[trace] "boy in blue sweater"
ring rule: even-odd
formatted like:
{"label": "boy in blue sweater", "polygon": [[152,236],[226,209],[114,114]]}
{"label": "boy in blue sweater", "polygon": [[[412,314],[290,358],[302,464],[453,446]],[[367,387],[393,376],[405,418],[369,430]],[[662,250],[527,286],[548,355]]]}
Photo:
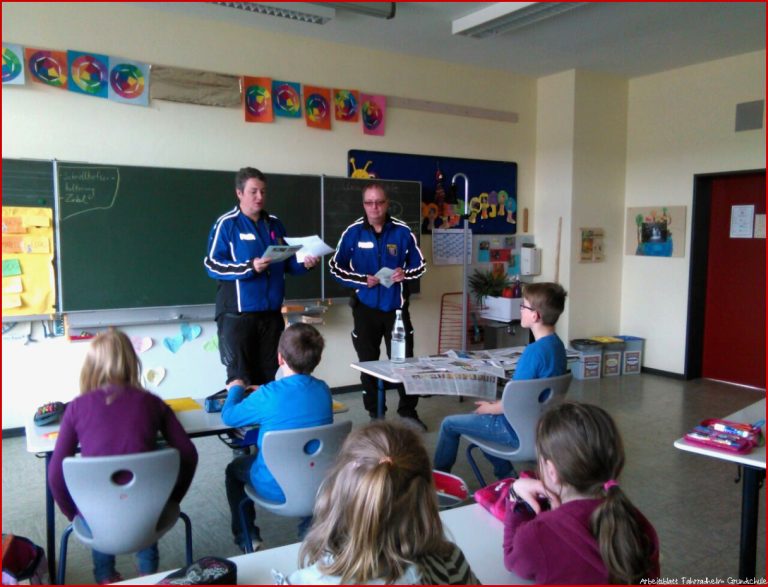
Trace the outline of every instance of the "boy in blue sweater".
{"label": "boy in blue sweater", "polygon": [[[324,343],[321,334],[311,325],[299,323],[292,325],[282,333],[278,346],[278,361],[282,368],[284,377],[261,386],[245,398],[245,383],[238,378],[228,383],[228,396],[222,411],[222,420],[226,425],[234,427],[258,425],[257,454],[237,457],[226,468],[226,489],[231,515],[231,528],[236,543],[245,552],[245,539],[239,523],[239,504],[245,497],[244,486],[249,481],[259,494],[270,500],[285,501],[283,492],[266,466],[261,454],[262,439],[265,432],[272,430],[296,429],[331,424],[333,420],[331,393],[328,384],[310,375],[321,360]],[[253,524],[255,520],[255,510],[253,502],[249,502],[245,510],[247,522]],[[252,533],[253,549],[258,550],[262,542],[257,525]]]}

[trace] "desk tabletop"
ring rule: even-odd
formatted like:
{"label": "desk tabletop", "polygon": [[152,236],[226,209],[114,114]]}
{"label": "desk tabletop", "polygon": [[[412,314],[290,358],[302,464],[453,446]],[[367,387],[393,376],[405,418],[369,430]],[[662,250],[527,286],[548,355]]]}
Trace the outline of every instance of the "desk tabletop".
{"label": "desk tabletop", "polygon": [[[766,469],[766,445],[757,447],[751,452],[747,454],[736,454],[712,449],[688,443],[682,436],[674,442],[674,446],[681,450],[703,455],[722,460],[762,469]],[[724,417],[724,419],[742,423],[752,424],[766,417],[766,398]],[[762,426],[764,436],[765,434],[765,425]]]}

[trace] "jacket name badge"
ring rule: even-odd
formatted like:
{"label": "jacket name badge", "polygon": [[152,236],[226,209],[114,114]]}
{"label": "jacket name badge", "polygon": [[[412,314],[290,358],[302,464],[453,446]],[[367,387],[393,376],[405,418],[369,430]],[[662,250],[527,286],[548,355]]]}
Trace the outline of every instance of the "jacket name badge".
{"label": "jacket name badge", "polygon": [[363,241],[359,242],[358,243],[358,248],[363,249],[372,249],[375,247],[374,246],[373,242]]}
{"label": "jacket name badge", "polygon": [[254,234],[250,233],[240,233],[239,236],[240,240],[243,240],[252,241],[256,240],[256,236]]}

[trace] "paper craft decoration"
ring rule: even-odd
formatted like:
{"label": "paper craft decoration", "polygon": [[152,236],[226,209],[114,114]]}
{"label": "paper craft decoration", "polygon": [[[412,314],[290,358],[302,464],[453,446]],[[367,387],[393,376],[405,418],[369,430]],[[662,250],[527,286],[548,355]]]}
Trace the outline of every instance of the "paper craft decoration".
{"label": "paper craft decoration", "polygon": [[23,48],[19,45],[13,44],[3,43],[2,84],[23,85],[25,82],[25,73]]}
{"label": "paper craft decoration", "polygon": [[210,352],[217,351],[219,346],[218,343],[218,337],[219,336],[215,335],[203,345],[203,351]]}
{"label": "paper craft decoration", "polygon": [[109,75],[108,62],[109,58],[105,55],[86,53],[69,50],[67,56],[69,68],[68,89],[74,92],[106,99],[108,94],[108,79]]}
{"label": "paper craft decoration", "polygon": [[272,85],[272,91],[273,107],[277,116],[293,118],[301,118],[301,112],[300,84],[293,82],[289,82],[273,80]]}
{"label": "paper craft decoration", "polygon": [[166,348],[171,352],[175,354],[181,347],[185,341],[183,334],[180,334],[174,337],[167,337],[163,339],[163,343]]}
{"label": "paper craft decoration", "polygon": [[649,207],[627,208],[625,254],[632,255],[668,257],[682,257],[684,253],[686,236],[686,206],[660,206],[658,207]]}
{"label": "paper craft decoration", "polygon": [[21,267],[19,259],[3,259],[3,277],[17,276],[22,274]]}
{"label": "paper craft decoration", "polygon": [[361,112],[363,123],[363,134],[382,136],[384,135],[386,112],[386,97],[382,95],[377,95],[361,94]]}
{"label": "paper craft decoration", "polygon": [[67,56],[65,52],[61,51],[53,51],[30,48],[25,48],[25,59],[28,69],[32,76],[33,81],[62,89],[66,89],[67,85]]}
{"label": "paper craft decoration", "polygon": [[2,290],[3,294],[19,294],[23,292],[23,286],[21,276],[14,276],[12,277],[4,277],[2,281]]}
{"label": "paper craft decoration", "polygon": [[144,374],[144,378],[147,384],[156,386],[160,384],[165,377],[166,373],[165,369],[162,367],[154,367],[146,370]]}
{"label": "paper craft decoration", "polygon": [[141,337],[135,336],[130,338],[131,342],[134,349],[137,354],[144,353],[152,347],[154,343],[153,339],[150,337]]}
{"label": "paper craft decoration", "polygon": [[12,294],[8,295],[4,294],[2,297],[3,305],[3,310],[10,309],[16,309],[22,307],[22,303],[20,295],[16,294]]}
{"label": "paper craft decoration", "polygon": [[26,227],[36,227],[45,228],[51,226],[51,219],[44,215],[40,215],[28,214],[30,215],[25,215],[20,218],[21,223],[24,228],[21,232],[26,232]]}
{"label": "paper craft decoration", "polygon": [[202,331],[202,327],[196,324],[191,326],[189,323],[183,323],[181,326],[181,333],[185,341],[191,341],[197,338],[201,335]]}
{"label": "paper craft decoration", "polygon": [[329,89],[305,85],[304,90],[305,102],[306,122],[309,127],[327,130],[331,130],[331,98]]}
{"label": "paper craft decoration", "polygon": [[244,109],[246,122],[274,122],[274,115],[271,90],[272,86],[272,82],[271,78],[261,77],[243,77]]}
{"label": "paper craft decoration", "polygon": [[22,234],[27,232],[26,228],[24,225],[22,217],[2,217],[2,234]]}
{"label": "paper craft decoration", "polygon": [[148,106],[149,101],[150,68],[148,64],[116,57],[109,57],[109,72],[108,97],[111,101],[142,106]]}
{"label": "paper craft decoration", "polygon": [[351,122],[357,122],[359,119],[359,110],[360,98],[358,90],[334,89],[334,113],[336,121]]}

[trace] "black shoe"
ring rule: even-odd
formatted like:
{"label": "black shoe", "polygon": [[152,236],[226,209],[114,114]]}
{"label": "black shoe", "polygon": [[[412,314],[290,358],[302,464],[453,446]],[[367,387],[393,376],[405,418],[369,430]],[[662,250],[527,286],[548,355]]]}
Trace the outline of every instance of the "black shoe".
{"label": "black shoe", "polygon": [[402,422],[406,425],[413,428],[419,432],[427,432],[428,428],[426,424],[414,413],[409,415],[401,415]]}

